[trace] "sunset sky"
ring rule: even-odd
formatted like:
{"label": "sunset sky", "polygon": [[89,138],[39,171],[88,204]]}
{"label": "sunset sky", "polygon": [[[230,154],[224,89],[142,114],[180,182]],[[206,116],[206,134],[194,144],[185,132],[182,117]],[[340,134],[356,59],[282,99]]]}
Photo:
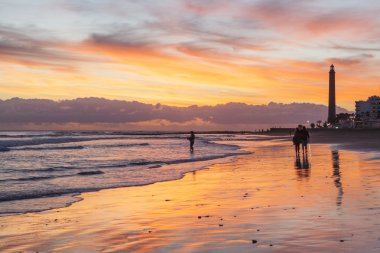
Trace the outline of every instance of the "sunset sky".
{"label": "sunset sky", "polygon": [[65,0],[0,0],[0,100],[15,97],[27,98],[70,99],[80,97],[97,97],[181,106],[196,105],[213,105],[230,102],[241,102],[249,104],[266,104],[271,101],[287,103],[298,102],[327,103],[329,65],[333,63],[336,67],[337,77],[337,104],[352,111],[355,100],[364,99],[371,95],[380,95],[380,2],[367,0],[323,0],[305,1],[283,0],[279,1],[265,0],[216,1],[154,0],[127,1]]}

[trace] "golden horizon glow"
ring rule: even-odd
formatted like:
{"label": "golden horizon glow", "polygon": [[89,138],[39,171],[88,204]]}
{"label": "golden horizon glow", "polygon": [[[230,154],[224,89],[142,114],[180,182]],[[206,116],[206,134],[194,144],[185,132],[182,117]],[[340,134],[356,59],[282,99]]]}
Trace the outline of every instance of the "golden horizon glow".
{"label": "golden horizon glow", "polygon": [[[323,6],[324,1],[296,5],[301,11],[294,12],[296,8],[274,1],[235,2],[205,3],[167,0],[160,5],[151,3],[148,8],[145,2],[108,5],[99,1],[90,4],[66,2],[60,5],[61,9],[54,8],[45,1],[31,6],[19,0],[12,4],[0,4],[0,56],[1,61],[0,100],[15,97],[61,100],[82,97],[102,97],[110,99],[131,100],[154,104],[159,103],[178,106],[222,104],[232,102],[255,104],[305,102],[327,104],[329,64],[333,63],[336,67],[337,104],[350,110],[354,109],[354,101],[378,94],[380,89],[380,76],[375,68],[379,63],[379,50],[376,43],[378,34],[374,32],[380,20],[366,3],[341,6],[336,0],[328,11]],[[165,13],[168,5],[179,13]],[[93,18],[102,17],[101,21],[93,23]],[[118,12],[128,13],[127,18]],[[20,6],[28,6],[28,12]],[[344,6],[346,13],[340,13]],[[53,13],[58,19],[52,20]],[[11,15],[20,19],[10,19]]]}

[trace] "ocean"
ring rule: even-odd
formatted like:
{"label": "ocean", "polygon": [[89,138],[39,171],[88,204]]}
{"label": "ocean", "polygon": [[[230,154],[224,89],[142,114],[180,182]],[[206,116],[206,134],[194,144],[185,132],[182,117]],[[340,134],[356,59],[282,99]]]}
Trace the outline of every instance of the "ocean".
{"label": "ocean", "polygon": [[239,143],[263,138],[255,135],[217,134],[200,134],[196,136],[195,149],[194,153],[189,152],[188,134],[106,132],[99,131],[95,132],[11,131],[1,131],[0,136],[0,215],[5,215],[45,210],[59,207],[63,207],[80,200],[79,193],[117,187],[138,186],[182,178],[185,173],[201,169],[212,164],[222,162],[226,159],[238,155],[247,154]]}

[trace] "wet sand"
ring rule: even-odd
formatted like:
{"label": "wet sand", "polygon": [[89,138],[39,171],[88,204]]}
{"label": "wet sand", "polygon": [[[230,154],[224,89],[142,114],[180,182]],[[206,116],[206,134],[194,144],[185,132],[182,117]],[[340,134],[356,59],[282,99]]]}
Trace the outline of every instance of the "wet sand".
{"label": "wet sand", "polygon": [[0,252],[7,252],[216,252],[380,252],[380,160],[372,159],[376,154],[342,150],[326,144],[314,144],[308,159],[295,159],[292,144],[278,142],[272,146],[267,142],[265,146],[248,148],[255,153],[234,158],[230,162],[212,166],[207,169],[190,173],[180,180],[157,183],[153,185],[104,190],[96,192],[82,194],[83,201],[78,202],[69,207],[41,212],[12,216],[0,217]]}
{"label": "wet sand", "polygon": [[[318,143],[336,144],[345,149],[355,150],[362,151],[380,151],[380,129],[325,129],[308,129],[310,133],[311,137],[311,142],[315,144]],[[288,138],[290,141],[289,131],[294,131],[291,129],[276,129],[269,133],[264,133],[264,135],[275,136],[281,137],[282,136]]]}

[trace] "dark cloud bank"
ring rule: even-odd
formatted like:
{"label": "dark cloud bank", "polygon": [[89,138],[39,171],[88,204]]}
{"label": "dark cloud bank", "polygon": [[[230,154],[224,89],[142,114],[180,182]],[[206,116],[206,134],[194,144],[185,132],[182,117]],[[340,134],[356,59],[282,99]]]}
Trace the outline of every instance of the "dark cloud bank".
{"label": "dark cloud bank", "polygon": [[[122,128],[136,130],[151,130],[155,128],[159,130],[182,130],[192,127],[208,130],[249,130],[255,127],[286,126],[291,126],[308,121],[313,122],[326,119],[327,115],[327,106],[308,103],[298,103],[284,104],[271,102],[267,105],[250,105],[242,103],[230,103],[213,106],[200,106],[178,107],[158,104],[154,105],[131,101],[111,100],[100,98],[80,98],[72,100],[55,101],[44,99],[27,99],[13,98],[8,100],[0,100],[0,128],[12,130],[29,128],[36,129],[45,129],[77,128],[82,129],[89,126],[98,126],[91,128]],[[342,108],[338,108],[338,112],[348,112]]]}

